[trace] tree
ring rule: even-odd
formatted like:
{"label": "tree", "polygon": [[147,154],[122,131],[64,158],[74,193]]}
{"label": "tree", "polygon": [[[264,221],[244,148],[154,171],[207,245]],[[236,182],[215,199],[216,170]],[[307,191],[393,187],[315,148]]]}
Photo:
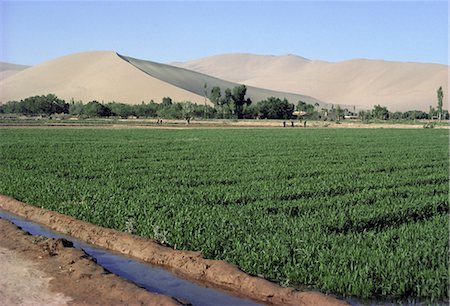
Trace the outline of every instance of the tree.
{"label": "tree", "polygon": [[390,119],[399,120],[403,118],[403,113],[399,111],[395,112],[390,114]]}
{"label": "tree", "polygon": [[83,111],[83,103],[80,101],[74,102],[76,101],[72,101],[69,106],[69,114],[77,116],[81,115]]}
{"label": "tree", "polygon": [[181,102],[182,108],[182,115],[183,119],[187,120],[189,124],[190,119],[193,117],[194,111],[194,107],[193,103],[189,102],[183,102],[182,104]]}
{"label": "tree", "polygon": [[359,116],[362,121],[367,122],[371,119],[372,115],[372,112],[368,111],[361,110],[359,113]]}
{"label": "tree", "polygon": [[433,117],[435,114],[436,110],[430,105],[429,110],[429,119],[433,119]]}
{"label": "tree", "polygon": [[[208,93],[207,95],[208,91],[208,86],[206,82],[204,84],[204,100],[205,110],[206,112],[207,99]],[[205,111],[204,117],[206,117],[206,113]]]}
{"label": "tree", "polygon": [[336,109],[337,120],[339,121],[340,120],[344,118],[344,111],[339,104]]}
{"label": "tree", "polygon": [[245,108],[243,115],[244,118],[247,119],[254,119],[259,117],[259,109],[258,105],[254,105],[252,104]]}
{"label": "tree", "polygon": [[372,109],[372,114],[374,118],[383,120],[387,120],[389,117],[389,112],[387,108],[380,105],[375,105],[373,111]]}
{"label": "tree", "polygon": [[321,106],[317,103],[313,104],[315,105],[309,104],[307,104],[307,103],[300,100],[297,105],[297,111],[302,111],[306,113],[303,117],[305,118],[314,119],[312,118],[316,119],[319,117],[318,110],[317,112],[316,107]]}
{"label": "tree", "polygon": [[139,105],[135,105],[134,107],[134,111],[137,117],[156,117],[157,115],[157,111],[159,107],[159,104],[155,103],[152,99],[148,104],[142,103]]}
{"label": "tree", "polygon": [[158,116],[164,118],[182,119],[183,118],[182,105],[179,103],[169,103],[171,104],[165,103],[164,105],[162,102],[157,111]]}
{"label": "tree", "polygon": [[294,110],[294,105],[290,103],[285,99],[282,100],[278,98],[273,97],[269,97],[268,99],[258,102],[258,107],[261,118],[266,119],[264,118],[271,119],[287,119],[291,117]]}
{"label": "tree", "polygon": [[216,86],[212,88],[209,98],[212,103],[216,106],[218,106],[220,105],[221,95],[221,91],[220,87]]}
{"label": "tree", "polygon": [[232,101],[232,93],[230,88],[227,88],[224,93],[224,96],[219,99],[218,104],[220,106],[222,113],[222,117],[225,118],[227,117],[227,114],[229,114],[233,112]]}
{"label": "tree", "polygon": [[135,108],[133,106],[122,103],[112,102],[111,102],[106,105],[111,111],[113,115],[119,116],[123,118],[128,118],[126,117],[131,116],[136,115],[135,110]]}
{"label": "tree", "polygon": [[437,91],[438,105],[438,118],[439,122],[440,122],[442,118],[442,114],[443,110],[442,111],[443,103],[443,98],[444,94],[443,93],[442,87],[441,85]]}
{"label": "tree", "polygon": [[242,119],[243,117],[244,105],[249,105],[253,102],[249,99],[245,99],[246,91],[247,89],[245,85],[238,85],[233,88],[232,96],[231,97],[234,102],[235,110],[235,114],[237,115],[238,119]]}
{"label": "tree", "polygon": [[91,117],[96,117],[100,116],[101,117],[106,116],[110,116],[112,113],[110,109],[97,101],[92,101],[83,106],[83,109],[82,114]]}
{"label": "tree", "polygon": [[172,105],[172,99],[169,97],[165,97],[162,99],[161,106],[164,107]]}

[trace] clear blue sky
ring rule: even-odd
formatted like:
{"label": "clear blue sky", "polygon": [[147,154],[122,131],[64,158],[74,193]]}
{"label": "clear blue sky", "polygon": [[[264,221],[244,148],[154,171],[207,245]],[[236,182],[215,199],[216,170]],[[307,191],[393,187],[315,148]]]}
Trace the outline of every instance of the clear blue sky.
{"label": "clear blue sky", "polygon": [[0,0],[0,61],[34,65],[61,56],[82,51],[103,50],[113,50],[125,55],[162,62],[183,61],[222,53],[295,54],[308,58],[336,61],[358,58],[427,62],[448,64],[448,1],[427,1],[373,2],[363,1],[341,2],[302,2],[298,1],[284,2],[219,2],[213,1],[189,2],[10,2]]}

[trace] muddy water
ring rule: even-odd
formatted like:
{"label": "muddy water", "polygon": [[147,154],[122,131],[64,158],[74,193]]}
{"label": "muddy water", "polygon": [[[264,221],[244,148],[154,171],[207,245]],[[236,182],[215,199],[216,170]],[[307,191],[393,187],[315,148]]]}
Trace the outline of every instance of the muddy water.
{"label": "muddy water", "polygon": [[64,238],[73,242],[75,248],[84,250],[87,254],[96,259],[97,263],[109,271],[142,287],[149,291],[159,293],[173,297],[184,302],[187,302],[195,306],[218,306],[223,305],[246,306],[262,305],[250,300],[237,297],[216,289],[204,287],[181,278],[159,267],[120,255],[110,251],[92,246],[69,236],[55,232],[45,227],[27,220],[0,210],[0,218],[8,220],[12,222],[26,231],[33,235],[38,235],[50,238]]}

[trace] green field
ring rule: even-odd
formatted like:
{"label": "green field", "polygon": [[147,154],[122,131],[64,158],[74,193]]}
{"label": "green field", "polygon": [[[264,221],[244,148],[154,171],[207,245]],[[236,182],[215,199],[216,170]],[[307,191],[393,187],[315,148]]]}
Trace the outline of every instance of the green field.
{"label": "green field", "polygon": [[28,203],[54,210],[100,225],[158,239],[179,249],[200,250],[208,258],[223,259],[238,265],[242,270],[290,286],[306,286],[341,295],[368,298],[395,299],[416,298],[434,301],[448,298],[449,210],[449,130],[421,129],[281,129],[202,129],[182,130],[134,129],[123,130],[91,129],[0,129],[0,193],[12,196]]}

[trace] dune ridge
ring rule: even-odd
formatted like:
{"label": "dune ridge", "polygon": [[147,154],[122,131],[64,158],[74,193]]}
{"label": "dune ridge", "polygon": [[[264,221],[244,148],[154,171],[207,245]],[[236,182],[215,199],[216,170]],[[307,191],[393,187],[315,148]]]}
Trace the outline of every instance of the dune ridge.
{"label": "dune ridge", "polygon": [[[210,91],[213,87],[217,86],[221,88],[222,93],[228,88],[232,89],[234,87],[239,85],[239,83],[226,81],[209,75],[182,68],[176,67],[175,66],[148,61],[125,56],[118,54],[121,58],[130,63],[142,71],[153,77],[171,84],[179,88],[181,88],[196,94],[204,96],[205,84],[207,85],[207,91]],[[265,89],[252,86],[247,86],[247,92],[246,97],[250,98],[253,102],[257,102],[272,96],[282,99],[286,98],[290,101],[296,103],[300,100],[312,104],[318,103],[319,105],[326,106],[328,105],[324,102],[309,96],[304,95]]]}

